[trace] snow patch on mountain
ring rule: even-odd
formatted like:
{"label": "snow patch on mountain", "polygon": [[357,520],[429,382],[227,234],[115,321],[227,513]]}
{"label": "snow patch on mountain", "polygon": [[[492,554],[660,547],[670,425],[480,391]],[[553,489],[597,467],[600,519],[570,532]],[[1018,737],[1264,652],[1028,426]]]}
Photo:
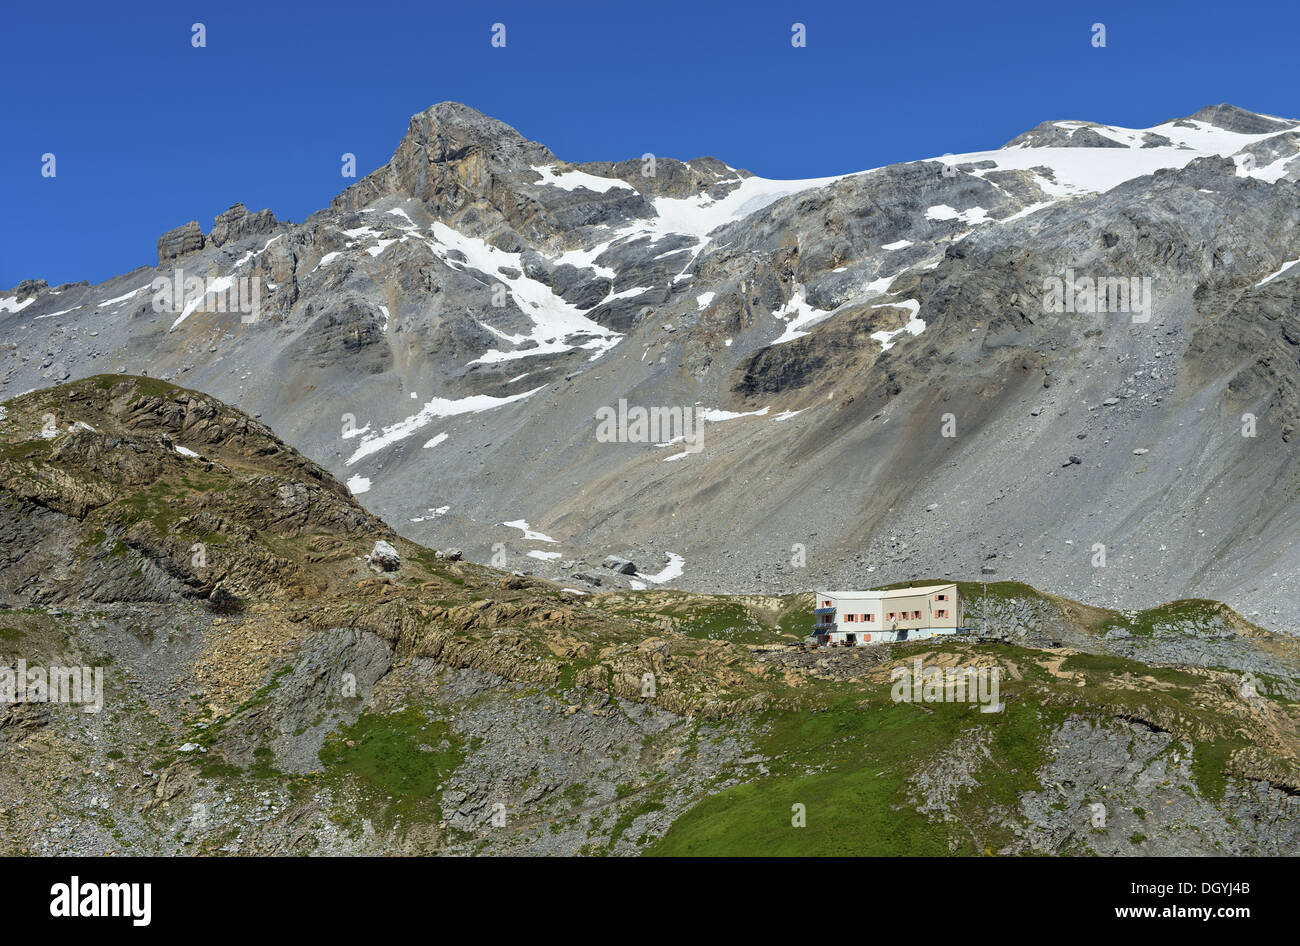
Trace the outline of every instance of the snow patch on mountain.
{"label": "snow patch on mountain", "polygon": [[[1065,131],[1085,127],[1124,147],[1036,147],[1025,142],[995,150],[944,156],[942,160],[950,166],[991,161],[995,166],[971,170],[975,176],[985,177],[993,170],[1033,170],[1041,167],[1050,170],[1053,181],[1039,174],[1035,180],[1044,192],[1055,199],[1107,191],[1127,181],[1166,169],[1181,169],[1200,157],[1227,157],[1266,139],[1297,132],[1295,126],[1257,134],[1234,133],[1199,120],[1181,119],[1142,129],[1064,121],[1052,123]],[[1243,173],[1267,181],[1279,180],[1293,155]],[[1150,136],[1161,136],[1171,143],[1152,147],[1142,147],[1154,139]]]}
{"label": "snow patch on mountain", "polygon": [[1283,275],[1300,262],[1300,258],[1286,262],[1276,271],[1255,284],[1255,288],[1261,287]]}
{"label": "snow patch on mountain", "polygon": [[18,303],[16,296],[3,298],[0,298],[0,311],[5,311],[11,313],[15,313],[25,308],[36,301],[36,296],[33,295]]}
{"label": "snow patch on mountain", "polygon": [[773,313],[773,317],[785,323],[784,333],[770,344],[782,344],[809,334],[804,329],[812,326],[831,316],[834,312],[816,309],[806,301],[804,287],[799,285],[782,307]]}
{"label": "snow patch on mountain", "polygon": [[680,555],[671,552],[666,554],[669,563],[660,571],[654,574],[637,573],[637,578],[657,584],[663,584],[680,577],[684,572],[684,558]]}
{"label": "snow patch on mountain", "polygon": [[[99,308],[107,307],[117,305],[130,299],[149,288],[151,284],[147,284],[123,295],[112,298],[98,304]],[[35,301],[33,297],[27,301]],[[2,306],[2,301],[0,301],[0,306]]]}
{"label": "snow patch on mountain", "polygon": [[543,385],[520,394],[501,397],[485,395],[473,395],[458,399],[435,397],[428,401],[419,412],[384,428],[379,433],[363,437],[361,444],[346,462],[349,467],[362,459],[411,436],[437,418],[487,411],[527,398],[543,389]]}
{"label": "snow patch on mountain", "polygon": [[584,189],[599,193],[605,193],[613,189],[621,189],[634,191],[634,189],[621,180],[601,177],[574,169],[557,172],[551,167],[535,167],[531,168],[542,177],[541,185],[557,187],[569,191]]}
{"label": "snow patch on mountain", "polygon": [[[504,252],[479,239],[466,236],[442,223],[432,224],[433,241],[425,241],[433,253],[447,265],[455,269],[475,269],[493,282],[504,284],[521,311],[533,321],[533,330],[530,334],[513,336],[498,332],[499,336],[516,346],[514,350],[491,349],[468,364],[486,364],[572,350],[575,338],[584,340],[578,347],[595,351],[590,360],[594,360],[619,342],[623,336],[587,318],[580,309],[562,299],[548,286],[523,274],[522,254]],[[520,274],[511,278],[504,271],[516,271]],[[453,256],[453,251],[465,258],[464,263]]]}
{"label": "snow patch on mountain", "polygon": [[940,221],[959,220],[970,225],[976,225],[988,221],[988,213],[986,209],[981,207],[973,207],[961,212],[945,204],[939,204],[928,208],[925,215],[926,219]]}
{"label": "snow patch on mountain", "polygon": [[557,540],[543,533],[532,530],[529,524],[526,520],[521,519],[502,523],[502,525],[520,530],[523,534],[522,539],[530,541],[539,541],[558,544]]}
{"label": "snow patch on mountain", "polygon": [[870,337],[881,343],[882,351],[886,351],[893,347],[895,338],[904,333],[914,336],[921,334],[925,329],[926,323],[917,316],[921,304],[915,300],[905,300],[897,303],[889,303],[873,306],[873,308],[884,308],[888,307],[901,308],[909,311],[910,315],[909,321],[899,329],[891,331],[880,331],[873,333]]}
{"label": "snow patch on mountain", "polygon": [[203,306],[209,295],[220,295],[235,285],[235,280],[233,276],[226,275],[217,277],[206,284],[204,292],[189,299],[181,313],[169,328],[169,332],[174,330],[179,326],[194,312]]}
{"label": "snow patch on mountain", "polygon": [[840,175],[830,177],[800,180],[772,180],[756,177],[744,178],[737,187],[720,199],[715,199],[704,193],[687,198],[657,197],[652,203],[657,216],[651,224],[640,229],[660,235],[675,234],[693,236],[702,242],[706,241],[708,234],[727,223],[742,219],[784,197],[803,191],[827,186],[849,175]]}

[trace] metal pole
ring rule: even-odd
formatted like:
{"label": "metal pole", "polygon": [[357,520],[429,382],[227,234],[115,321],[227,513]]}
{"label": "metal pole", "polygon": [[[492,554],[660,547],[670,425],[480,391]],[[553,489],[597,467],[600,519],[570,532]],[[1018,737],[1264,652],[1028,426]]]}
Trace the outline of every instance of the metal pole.
{"label": "metal pole", "polygon": [[987,582],[983,582],[983,603],[982,608],[983,628],[982,636],[987,637]]}

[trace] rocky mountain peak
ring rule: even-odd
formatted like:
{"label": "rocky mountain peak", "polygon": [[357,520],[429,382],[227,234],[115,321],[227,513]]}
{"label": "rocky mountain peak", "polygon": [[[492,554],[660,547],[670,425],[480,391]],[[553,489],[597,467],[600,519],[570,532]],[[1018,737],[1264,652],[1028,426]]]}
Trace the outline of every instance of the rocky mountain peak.
{"label": "rocky mountain peak", "polygon": [[469,206],[483,201],[509,217],[515,200],[510,194],[512,182],[522,174],[535,175],[531,168],[556,162],[556,158],[544,145],[529,141],[510,126],[457,102],[443,102],[415,115],[389,163],[357,182],[332,201],[335,209],[356,210],[386,196],[414,197],[438,219],[450,219]]}

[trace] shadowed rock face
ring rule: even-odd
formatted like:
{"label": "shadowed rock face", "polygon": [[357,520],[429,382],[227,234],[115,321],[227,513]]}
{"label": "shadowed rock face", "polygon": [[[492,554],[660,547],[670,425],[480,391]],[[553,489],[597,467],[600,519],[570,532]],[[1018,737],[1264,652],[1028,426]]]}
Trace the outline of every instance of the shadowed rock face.
{"label": "shadowed rock face", "polygon": [[[36,281],[0,294],[0,391],[9,394],[106,371],[151,374],[209,392],[260,417],[406,535],[488,562],[498,546],[510,566],[585,584],[608,553],[638,562],[643,577],[603,575],[621,588],[684,558],[677,586],[734,591],[870,585],[922,575],[975,575],[990,554],[1000,575],[1028,579],[1093,603],[1149,604],[1181,595],[1222,597],[1266,625],[1300,632],[1294,442],[1300,382],[1299,266],[1296,123],[1221,105],[1145,130],[1084,122],[1045,122],[998,150],[919,161],[822,181],[767,182],[710,157],[569,164],[502,123],[450,102],[416,114],[390,161],[300,225],[232,206],[205,237],[196,222],[162,236],[158,267],[54,291]],[[623,399],[632,405],[711,410],[702,449],[596,440],[596,412]],[[242,278],[260,287],[257,316],[199,308],[158,311],[150,281],[179,269],[218,287]],[[1075,297],[1086,283],[1101,287],[1101,306]]]}

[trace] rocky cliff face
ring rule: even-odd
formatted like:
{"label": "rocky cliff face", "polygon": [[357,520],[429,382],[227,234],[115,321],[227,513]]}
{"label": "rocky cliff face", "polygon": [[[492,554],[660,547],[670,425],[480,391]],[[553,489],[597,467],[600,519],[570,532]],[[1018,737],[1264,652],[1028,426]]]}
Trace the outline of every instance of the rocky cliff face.
{"label": "rocky cliff face", "polygon": [[[93,287],[28,284],[0,295],[0,390],[12,393],[105,371],[147,373],[201,388],[262,418],[406,536],[532,572],[621,587],[657,582],[711,590],[785,591],[829,584],[860,586],[923,575],[1020,577],[1098,605],[1148,606],[1176,596],[1222,597],[1267,626],[1300,632],[1294,448],[1300,363],[1297,122],[1219,105],[1145,130],[1078,121],[1048,121],[997,149],[817,180],[766,181],[710,157],[683,162],[659,156],[577,165],[465,106],[445,102],[415,116],[391,159],[300,225],[232,206],[206,235],[193,223],[159,239],[159,265]],[[701,451],[683,451],[675,430],[643,443],[598,439],[596,413],[622,400],[632,407],[703,410],[707,433]],[[152,279],[198,278],[208,300],[159,300]],[[637,573],[619,577],[599,565],[610,552],[634,561]],[[256,313],[224,302],[257,287]]]}

